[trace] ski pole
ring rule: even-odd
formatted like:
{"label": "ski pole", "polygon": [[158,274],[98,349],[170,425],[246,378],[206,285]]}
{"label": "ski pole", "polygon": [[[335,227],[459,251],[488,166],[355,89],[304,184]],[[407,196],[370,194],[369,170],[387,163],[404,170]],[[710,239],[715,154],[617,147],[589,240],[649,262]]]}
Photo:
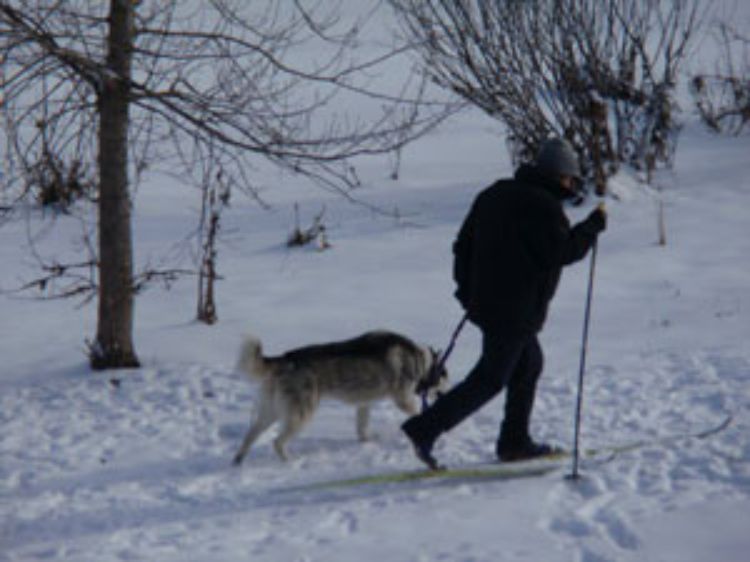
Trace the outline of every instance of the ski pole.
{"label": "ski pole", "polygon": [[578,467],[579,463],[579,439],[582,408],[583,392],[583,386],[587,348],[589,326],[595,268],[597,251],[597,239],[595,239],[592,248],[585,313],[582,342],[578,383],[577,397],[575,417],[573,456],[573,465],[572,472],[568,477],[576,481],[579,477]]}

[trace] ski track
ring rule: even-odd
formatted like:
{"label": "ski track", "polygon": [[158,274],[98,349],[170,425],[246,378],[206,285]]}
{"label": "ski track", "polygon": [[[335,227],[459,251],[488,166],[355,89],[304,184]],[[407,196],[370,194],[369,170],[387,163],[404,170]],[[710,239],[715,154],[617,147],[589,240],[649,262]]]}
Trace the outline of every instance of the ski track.
{"label": "ski track", "polygon": [[[657,520],[660,514],[689,508],[709,497],[741,498],[746,502],[750,493],[750,472],[746,463],[750,453],[748,439],[748,405],[742,401],[741,386],[750,373],[747,360],[727,358],[709,353],[698,353],[687,357],[669,353],[649,353],[640,358],[639,376],[622,381],[612,367],[601,367],[589,379],[590,403],[606,404],[608,395],[633,406],[631,410],[600,408],[584,424],[591,436],[630,434],[658,437],[698,429],[727,413],[733,413],[732,423],[725,431],[705,439],[691,438],[664,445],[657,443],[624,453],[597,473],[585,476],[584,480],[557,485],[549,493],[550,515],[541,523],[544,529],[567,545],[579,562],[600,562],[644,559],[645,546],[634,525],[643,529],[642,518]],[[639,407],[642,392],[659,393],[665,400],[648,400],[648,409]],[[693,390],[689,393],[677,392],[679,388]]]}
{"label": "ski track", "polygon": [[[146,551],[152,559],[183,559],[187,550],[198,560],[207,555],[221,559],[223,529],[243,523],[243,542],[251,559],[318,559],[299,557],[299,552],[323,552],[343,542],[355,545],[367,529],[367,520],[419,516],[435,497],[453,496],[456,505],[469,505],[488,492],[501,494],[524,487],[503,488],[503,483],[413,484],[308,492],[287,491],[310,481],[415,465],[397,426],[402,416],[388,403],[374,408],[373,427],[381,437],[363,445],[355,440],[352,408],[324,403],[310,427],[290,445],[295,457],[288,465],[279,464],[270,445],[273,432],[260,440],[241,469],[232,468],[229,461],[244,432],[255,389],[232,370],[166,364],[127,375],[116,385],[107,376],[75,375],[49,379],[37,386],[5,385],[0,400],[0,419],[5,429],[0,440],[0,454],[9,460],[0,467],[2,561],[73,559],[83,562],[101,557],[135,561]],[[750,492],[748,405],[741,401],[741,387],[750,375],[750,360],[703,352],[687,356],[650,352],[629,363],[627,373],[611,366],[593,366],[587,389],[589,407],[584,420],[584,446],[606,445],[697,430],[718,423],[728,411],[735,415],[729,429],[706,439],[685,439],[669,445],[649,444],[584,472],[584,479],[572,483],[555,474],[532,480],[535,486],[548,486],[547,505],[539,511],[536,524],[556,547],[581,562],[640,560],[643,540],[633,522],[689,507],[708,497],[749,500]],[[490,407],[438,443],[437,454],[449,464],[487,459],[497,420]],[[432,548],[415,546],[414,560],[490,560],[502,551],[454,542]],[[540,425],[563,429],[571,394],[549,381]],[[153,467],[133,466],[127,460],[132,456],[153,458]],[[191,529],[203,537],[204,545],[190,544]],[[639,395],[649,392],[648,408],[639,406]],[[33,436],[33,443],[19,443],[13,435]],[[503,553],[521,561],[529,552]],[[609,407],[612,402],[633,405],[628,409]],[[564,442],[568,435],[551,435]]]}

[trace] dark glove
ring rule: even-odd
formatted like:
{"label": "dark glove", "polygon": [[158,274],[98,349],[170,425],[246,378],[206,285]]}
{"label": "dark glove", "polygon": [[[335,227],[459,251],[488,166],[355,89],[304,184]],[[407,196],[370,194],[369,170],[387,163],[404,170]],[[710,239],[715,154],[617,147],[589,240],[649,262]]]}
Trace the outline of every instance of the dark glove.
{"label": "dark glove", "polygon": [[586,221],[597,234],[605,230],[607,225],[607,212],[604,203],[600,203],[589,215],[586,220]]}

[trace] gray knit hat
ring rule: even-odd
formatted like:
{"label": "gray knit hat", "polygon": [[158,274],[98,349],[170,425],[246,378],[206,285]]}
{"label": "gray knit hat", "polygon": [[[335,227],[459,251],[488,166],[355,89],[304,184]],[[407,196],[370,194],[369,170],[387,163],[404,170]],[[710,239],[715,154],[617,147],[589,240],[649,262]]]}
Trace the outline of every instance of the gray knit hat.
{"label": "gray knit hat", "polygon": [[581,175],[579,163],[577,155],[570,144],[565,140],[557,138],[553,138],[544,141],[537,156],[536,163],[537,168],[544,176],[556,179],[563,175],[567,175],[579,179]]}

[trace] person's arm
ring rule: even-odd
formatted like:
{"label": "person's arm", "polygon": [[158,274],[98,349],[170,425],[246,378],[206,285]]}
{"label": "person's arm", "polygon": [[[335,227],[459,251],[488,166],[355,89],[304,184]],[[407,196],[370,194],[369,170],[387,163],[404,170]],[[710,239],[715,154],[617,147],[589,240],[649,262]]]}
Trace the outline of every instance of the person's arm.
{"label": "person's arm", "polygon": [[597,208],[592,211],[586,219],[577,224],[569,230],[569,234],[563,244],[561,254],[561,261],[562,265],[567,265],[578,261],[584,257],[595,241],[599,233],[605,230],[606,226],[606,211],[602,203]]}
{"label": "person's arm", "polygon": [[539,269],[544,270],[555,269],[582,259],[586,254],[599,233],[606,228],[606,210],[601,206],[596,209],[584,220],[572,227],[562,212],[550,207],[523,222],[522,231],[522,239],[527,253]]}

